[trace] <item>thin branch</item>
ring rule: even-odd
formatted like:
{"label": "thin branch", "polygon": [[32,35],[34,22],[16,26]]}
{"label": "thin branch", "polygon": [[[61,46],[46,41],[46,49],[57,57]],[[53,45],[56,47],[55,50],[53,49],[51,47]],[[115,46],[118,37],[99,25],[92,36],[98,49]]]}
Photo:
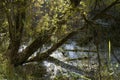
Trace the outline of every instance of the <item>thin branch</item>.
{"label": "thin branch", "polygon": [[117,0],[113,2],[108,6],[100,12],[93,17],[92,20],[94,20],[99,17],[102,13],[104,13],[111,8],[117,4],[118,4],[118,1],[120,0]]}
{"label": "thin branch", "polygon": [[102,79],[101,74],[101,65],[102,67],[101,62],[100,56],[99,49],[98,43],[96,46],[97,50],[97,55],[99,66],[98,65],[99,73],[99,79],[102,80],[101,77]]}
{"label": "thin branch", "polygon": [[114,52],[114,49],[112,47],[112,54],[113,56],[120,65],[120,60],[116,55]]}
{"label": "thin branch", "polygon": [[118,63],[120,64],[120,60],[119,59],[116,55],[117,54],[113,53],[112,54]]}
{"label": "thin branch", "polygon": [[57,59],[52,57],[48,57],[46,60],[46,61],[54,63],[59,66],[60,64],[61,67],[76,73],[84,75],[84,71],[83,71],[80,69],[76,67],[65,63]]}
{"label": "thin branch", "polygon": [[92,57],[79,57],[81,58],[77,58],[67,59],[64,61],[70,61],[81,60],[87,60],[91,58]]}
{"label": "thin branch", "polygon": [[77,50],[66,49],[68,50],[63,50],[66,51],[77,52],[92,52],[96,53],[98,51],[92,50],[83,50],[75,49]]}

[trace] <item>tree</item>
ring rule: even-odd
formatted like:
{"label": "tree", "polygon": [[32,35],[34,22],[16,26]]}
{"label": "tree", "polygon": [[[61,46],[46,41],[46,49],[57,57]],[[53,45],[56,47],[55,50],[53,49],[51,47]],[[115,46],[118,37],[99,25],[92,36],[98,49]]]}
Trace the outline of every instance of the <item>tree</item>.
{"label": "tree", "polygon": [[[69,1],[59,0],[58,1],[54,0],[49,1],[45,0],[46,1],[40,0],[4,0],[0,2],[3,4],[1,4],[4,9],[4,13],[6,14],[6,19],[8,19],[1,23],[8,22],[5,24],[9,27],[7,29],[4,25],[3,29],[7,30],[5,32],[8,36],[10,36],[5,39],[9,39],[5,42],[9,41],[8,47],[6,51],[5,56],[6,57],[8,62],[7,61],[8,67],[12,68],[10,70],[9,68],[10,77],[8,77],[12,79],[11,75],[12,76],[16,76],[12,73],[16,67],[21,66],[28,65],[32,66],[28,63],[33,62],[37,62],[37,63],[41,62],[45,60],[50,61],[59,65],[67,69],[71,69],[75,72],[82,74],[84,73],[83,71],[73,66],[66,64],[65,63],[53,58],[49,56],[67,41],[72,38],[78,33],[83,31],[84,32],[89,31],[93,35],[87,38],[88,39],[93,40],[94,38],[94,44],[97,45],[100,43],[95,37],[99,38],[100,32],[100,28],[96,27],[97,26],[102,27],[100,26],[105,26],[101,23],[97,22],[97,20],[102,19],[103,21],[108,18],[114,19],[114,15],[112,18],[110,13],[110,15],[105,12],[110,12],[109,8],[110,9],[120,3],[119,0],[112,0],[109,5],[108,5],[107,1],[98,0],[93,0],[94,5],[90,5],[93,2],[90,2],[79,0],[75,0],[81,4],[78,4],[72,0]],[[25,49],[21,51],[19,51],[22,45],[25,45],[23,44],[27,44]],[[43,47],[43,46],[47,47],[51,47],[45,51],[40,51]],[[101,7],[102,2],[105,2],[105,8]],[[89,6],[95,7],[89,9]],[[40,21],[39,24],[35,22]],[[98,3],[101,6],[97,6]],[[31,11],[36,11],[36,13],[35,13]],[[97,10],[101,12],[96,12]],[[80,23],[84,23],[85,24],[80,24]],[[40,9],[41,11],[37,10]],[[85,41],[88,42],[89,44],[89,41]],[[116,21],[116,16],[115,19]],[[37,53],[36,55],[34,54]]]}

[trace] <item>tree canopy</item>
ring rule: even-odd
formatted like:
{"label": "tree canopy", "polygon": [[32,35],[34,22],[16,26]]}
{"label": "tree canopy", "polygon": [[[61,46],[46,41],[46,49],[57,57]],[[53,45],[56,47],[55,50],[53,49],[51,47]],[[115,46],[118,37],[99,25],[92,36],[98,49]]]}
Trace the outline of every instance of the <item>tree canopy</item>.
{"label": "tree canopy", "polygon": [[[119,67],[120,62],[119,57],[120,57],[119,53],[120,43],[120,26],[119,28],[120,20],[120,0],[1,0],[0,3],[0,63],[1,61],[0,68],[1,68],[0,73],[0,78],[10,80],[22,79],[29,80],[33,79],[36,80],[47,80],[48,76],[47,69],[44,64],[44,61],[52,63],[56,65],[60,66],[68,71],[69,75],[74,75],[72,80],[84,79],[99,80],[115,80],[119,79],[120,71],[116,72]],[[77,60],[79,61],[84,60],[88,60],[88,63],[84,62],[84,64],[91,65],[91,62],[95,54],[96,56],[95,60],[98,62],[95,64],[97,67],[90,66],[88,70],[84,70],[84,68],[76,66],[71,64],[71,61],[80,65],[83,64],[75,61]],[[52,54],[62,54],[62,59],[65,59],[65,61],[55,58]],[[59,78],[60,76],[53,79],[55,80],[65,80],[70,78],[63,76]],[[74,58],[70,58],[70,52],[75,52],[73,53],[78,57]],[[110,66],[114,63],[113,58],[117,61],[115,66]],[[79,54],[84,53],[88,56],[86,57]],[[66,46],[70,45],[68,50]],[[92,67],[93,67],[94,71],[92,73]],[[74,46],[73,50],[70,48]],[[94,55],[88,54],[90,53],[94,54]]]}

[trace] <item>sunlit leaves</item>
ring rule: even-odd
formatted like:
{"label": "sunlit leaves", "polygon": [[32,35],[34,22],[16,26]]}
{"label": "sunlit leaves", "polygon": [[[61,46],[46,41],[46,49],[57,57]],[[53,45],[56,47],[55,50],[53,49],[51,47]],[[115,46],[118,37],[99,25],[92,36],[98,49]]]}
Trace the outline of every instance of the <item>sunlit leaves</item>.
{"label": "sunlit leaves", "polygon": [[[105,7],[111,3],[116,0],[106,0],[108,1],[100,0],[81,0],[81,2],[79,3],[72,4],[71,3],[70,0],[30,0],[30,3],[28,0],[7,0],[9,1],[14,1],[12,2],[6,3],[8,2],[3,3],[3,6],[5,6],[6,11],[8,15],[9,15],[11,19],[10,20],[13,25],[13,26],[17,27],[16,29],[21,26],[24,28],[23,33],[22,42],[26,44],[32,40],[36,39],[38,36],[45,35],[46,33],[49,36],[49,32],[48,34],[45,32],[48,31],[52,31],[53,28],[55,28],[52,33],[50,33],[51,41],[49,42],[46,41],[44,45],[44,43],[42,44],[46,47],[49,47],[46,44],[53,44],[57,42],[63,38],[66,34],[70,32],[80,28],[81,27],[86,26],[89,28],[86,28],[87,30],[82,31],[87,34],[83,35],[80,35],[81,42],[80,39],[78,42],[76,40],[76,44],[80,42],[86,44],[90,42],[90,38],[92,38],[96,37],[93,42],[97,41],[98,35],[96,36],[95,37],[96,33],[94,33],[94,32],[96,28],[95,28],[91,26],[87,26],[90,24],[84,25],[85,21],[84,19],[88,19],[89,22],[89,17],[91,17],[91,15],[87,15],[91,12],[96,12],[93,10],[99,10],[97,13],[101,10],[105,8],[101,5],[105,5]],[[4,21],[3,23],[2,21],[2,27],[0,27],[4,29],[0,29],[0,33],[1,32],[5,34],[8,33],[8,29],[5,27],[8,27],[8,22]],[[3,53],[6,49],[7,45],[8,46],[8,35],[3,37],[6,39],[7,39],[7,41],[5,41],[5,44],[0,44],[3,46],[0,46],[0,53]],[[20,18],[20,22],[18,18],[17,20],[16,17],[17,15],[22,13],[23,12],[27,13],[25,14],[26,20],[22,19],[22,17],[18,17]],[[108,73],[106,68],[104,69],[106,70],[101,73],[106,73],[102,75],[105,75],[110,76],[114,74],[112,71]],[[20,32],[14,29],[14,31],[13,35],[19,36]],[[109,55],[110,57],[111,49],[111,44],[109,44]],[[26,5],[25,6],[24,1],[25,1],[29,4]],[[39,38],[43,38],[45,36],[43,36]],[[0,37],[2,40],[3,36],[1,37]],[[71,0],[71,1],[75,1],[76,0]],[[84,14],[84,18],[83,19],[83,14]],[[101,29],[96,29],[98,30],[96,31],[100,30]],[[117,11],[119,8],[116,9],[116,10]],[[94,15],[93,13],[90,14]],[[61,45],[64,44],[63,42]],[[35,44],[33,47],[36,46]],[[74,7],[76,6],[77,4],[77,7]],[[18,23],[15,22],[18,21]],[[97,27],[97,26],[98,25],[94,26]],[[2,30],[5,29],[5,31]],[[12,29],[11,32],[13,32]],[[80,36],[76,37],[79,38],[79,37]],[[42,40],[43,42],[45,41],[43,40]],[[118,67],[118,65],[115,66]],[[18,37],[14,38],[15,39]],[[13,28],[12,26],[11,28]],[[3,39],[2,41],[4,41]],[[35,75],[37,75],[36,73]],[[87,23],[87,20],[86,21]],[[82,38],[83,37],[85,38]]]}

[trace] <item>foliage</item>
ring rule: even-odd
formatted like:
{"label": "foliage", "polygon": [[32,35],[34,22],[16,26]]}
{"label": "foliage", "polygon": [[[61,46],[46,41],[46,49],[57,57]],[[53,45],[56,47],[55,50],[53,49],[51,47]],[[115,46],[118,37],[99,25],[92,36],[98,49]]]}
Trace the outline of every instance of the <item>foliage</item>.
{"label": "foliage", "polygon": [[[77,73],[81,72],[85,76],[84,79],[87,77],[94,80],[100,79],[101,80],[111,80],[118,79],[120,74],[119,71],[116,73],[114,72],[118,70],[116,66],[111,66],[113,56],[117,60],[116,64],[120,63],[119,57],[118,59],[114,53],[116,48],[116,47],[120,48],[120,34],[119,36],[120,31],[119,27],[120,15],[119,17],[120,11],[119,0],[62,0],[1,0],[0,3],[0,64],[0,79],[6,79],[17,80],[15,79],[21,80],[25,78],[26,80],[33,79],[46,79],[46,75],[48,75],[46,71],[46,67],[43,65],[43,61],[50,61],[70,70],[72,67],[73,72]],[[63,55],[62,60],[64,57],[70,60],[76,60],[74,62],[78,64],[77,66],[73,65],[68,61],[61,61],[58,59],[51,58],[51,54],[55,52],[56,50]],[[54,80],[68,80],[71,75],[71,80],[76,80],[82,78],[81,76],[70,72],[69,77],[65,75],[57,75]],[[76,46],[72,49],[77,49],[69,51],[75,51],[75,55],[77,56],[77,59],[72,59],[67,55],[67,50],[65,50],[68,44]],[[82,51],[88,51],[84,53],[88,56],[84,58],[89,60],[87,64],[83,59],[83,63],[87,65],[87,69],[84,69],[84,66],[80,67],[82,60],[80,63],[79,57],[84,57],[78,54]],[[95,61],[97,62],[95,67],[92,64],[90,58],[95,56],[96,57]],[[91,56],[89,54],[91,48],[95,50],[91,51],[97,53]],[[92,67],[93,67],[95,71],[92,75]],[[88,50],[80,50],[83,47]],[[100,50],[104,50],[104,54],[102,51]],[[89,65],[92,65],[90,68]],[[64,63],[67,62],[68,64]],[[102,48],[105,47],[105,49]]]}

